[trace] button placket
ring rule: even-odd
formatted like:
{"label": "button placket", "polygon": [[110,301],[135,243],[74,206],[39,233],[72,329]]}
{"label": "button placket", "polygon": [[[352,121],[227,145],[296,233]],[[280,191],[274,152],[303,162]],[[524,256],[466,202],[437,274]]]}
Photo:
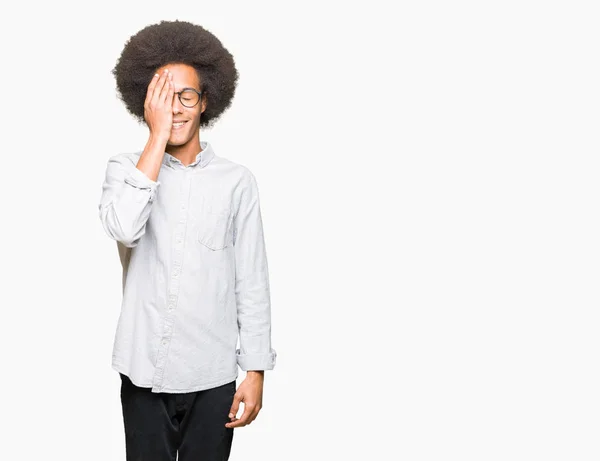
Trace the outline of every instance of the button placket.
{"label": "button placket", "polygon": [[179,216],[173,238],[173,262],[169,284],[167,307],[167,312],[164,318],[161,342],[158,351],[153,382],[153,391],[158,392],[162,391],[164,376],[164,369],[167,358],[168,350],[172,337],[175,309],[177,304],[180,286],[180,275],[183,264],[184,246],[186,230],[189,196],[191,183],[191,179],[186,170],[185,179],[182,189],[180,199]]}

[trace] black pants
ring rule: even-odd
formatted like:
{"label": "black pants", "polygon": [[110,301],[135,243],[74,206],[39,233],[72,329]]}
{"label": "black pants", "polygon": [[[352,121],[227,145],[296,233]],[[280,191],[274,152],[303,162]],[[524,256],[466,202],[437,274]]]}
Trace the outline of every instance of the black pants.
{"label": "black pants", "polygon": [[210,389],[188,393],[175,394],[169,393],[152,393],[151,389],[135,386],[127,376],[120,373],[121,379],[121,394],[126,444],[126,461],[175,461],[178,450],[178,461],[228,461],[230,453],[234,429],[225,427],[225,423],[230,421],[228,417],[236,387],[235,381]]}

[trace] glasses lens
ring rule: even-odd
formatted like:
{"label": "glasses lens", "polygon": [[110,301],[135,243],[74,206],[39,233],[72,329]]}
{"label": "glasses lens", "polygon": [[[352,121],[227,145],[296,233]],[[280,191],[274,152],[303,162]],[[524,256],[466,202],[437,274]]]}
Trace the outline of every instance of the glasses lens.
{"label": "glasses lens", "polygon": [[187,107],[191,107],[195,106],[198,102],[199,98],[198,93],[192,90],[185,90],[180,94],[180,99],[182,104]]}

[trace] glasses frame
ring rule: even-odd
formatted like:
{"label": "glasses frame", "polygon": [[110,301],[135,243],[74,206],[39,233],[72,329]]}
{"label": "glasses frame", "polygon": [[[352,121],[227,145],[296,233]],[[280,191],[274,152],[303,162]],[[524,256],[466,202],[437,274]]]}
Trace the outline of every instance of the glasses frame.
{"label": "glasses frame", "polygon": [[[173,93],[177,95],[180,102],[184,107],[188,108],[192,108],[196,106],[202,99],[202,91],[199,91],[194,88],[186,87],[187,88],[183,88],[181,91]],[[181,98],[181,94],[187,90],[191,90],[197,93],[198,95],[198,100],[195,104],[191,106],[184,104],[184,103]]]}

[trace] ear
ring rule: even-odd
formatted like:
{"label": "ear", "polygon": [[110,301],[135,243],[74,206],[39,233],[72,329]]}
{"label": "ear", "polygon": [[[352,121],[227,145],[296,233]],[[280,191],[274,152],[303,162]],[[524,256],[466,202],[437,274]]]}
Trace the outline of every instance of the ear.
{"label": "ear", "polygon": [[201,99],[201,113],[202,113],[206,110],[207,104],[207,99],[204,92],[203,94],[202,92]]}

